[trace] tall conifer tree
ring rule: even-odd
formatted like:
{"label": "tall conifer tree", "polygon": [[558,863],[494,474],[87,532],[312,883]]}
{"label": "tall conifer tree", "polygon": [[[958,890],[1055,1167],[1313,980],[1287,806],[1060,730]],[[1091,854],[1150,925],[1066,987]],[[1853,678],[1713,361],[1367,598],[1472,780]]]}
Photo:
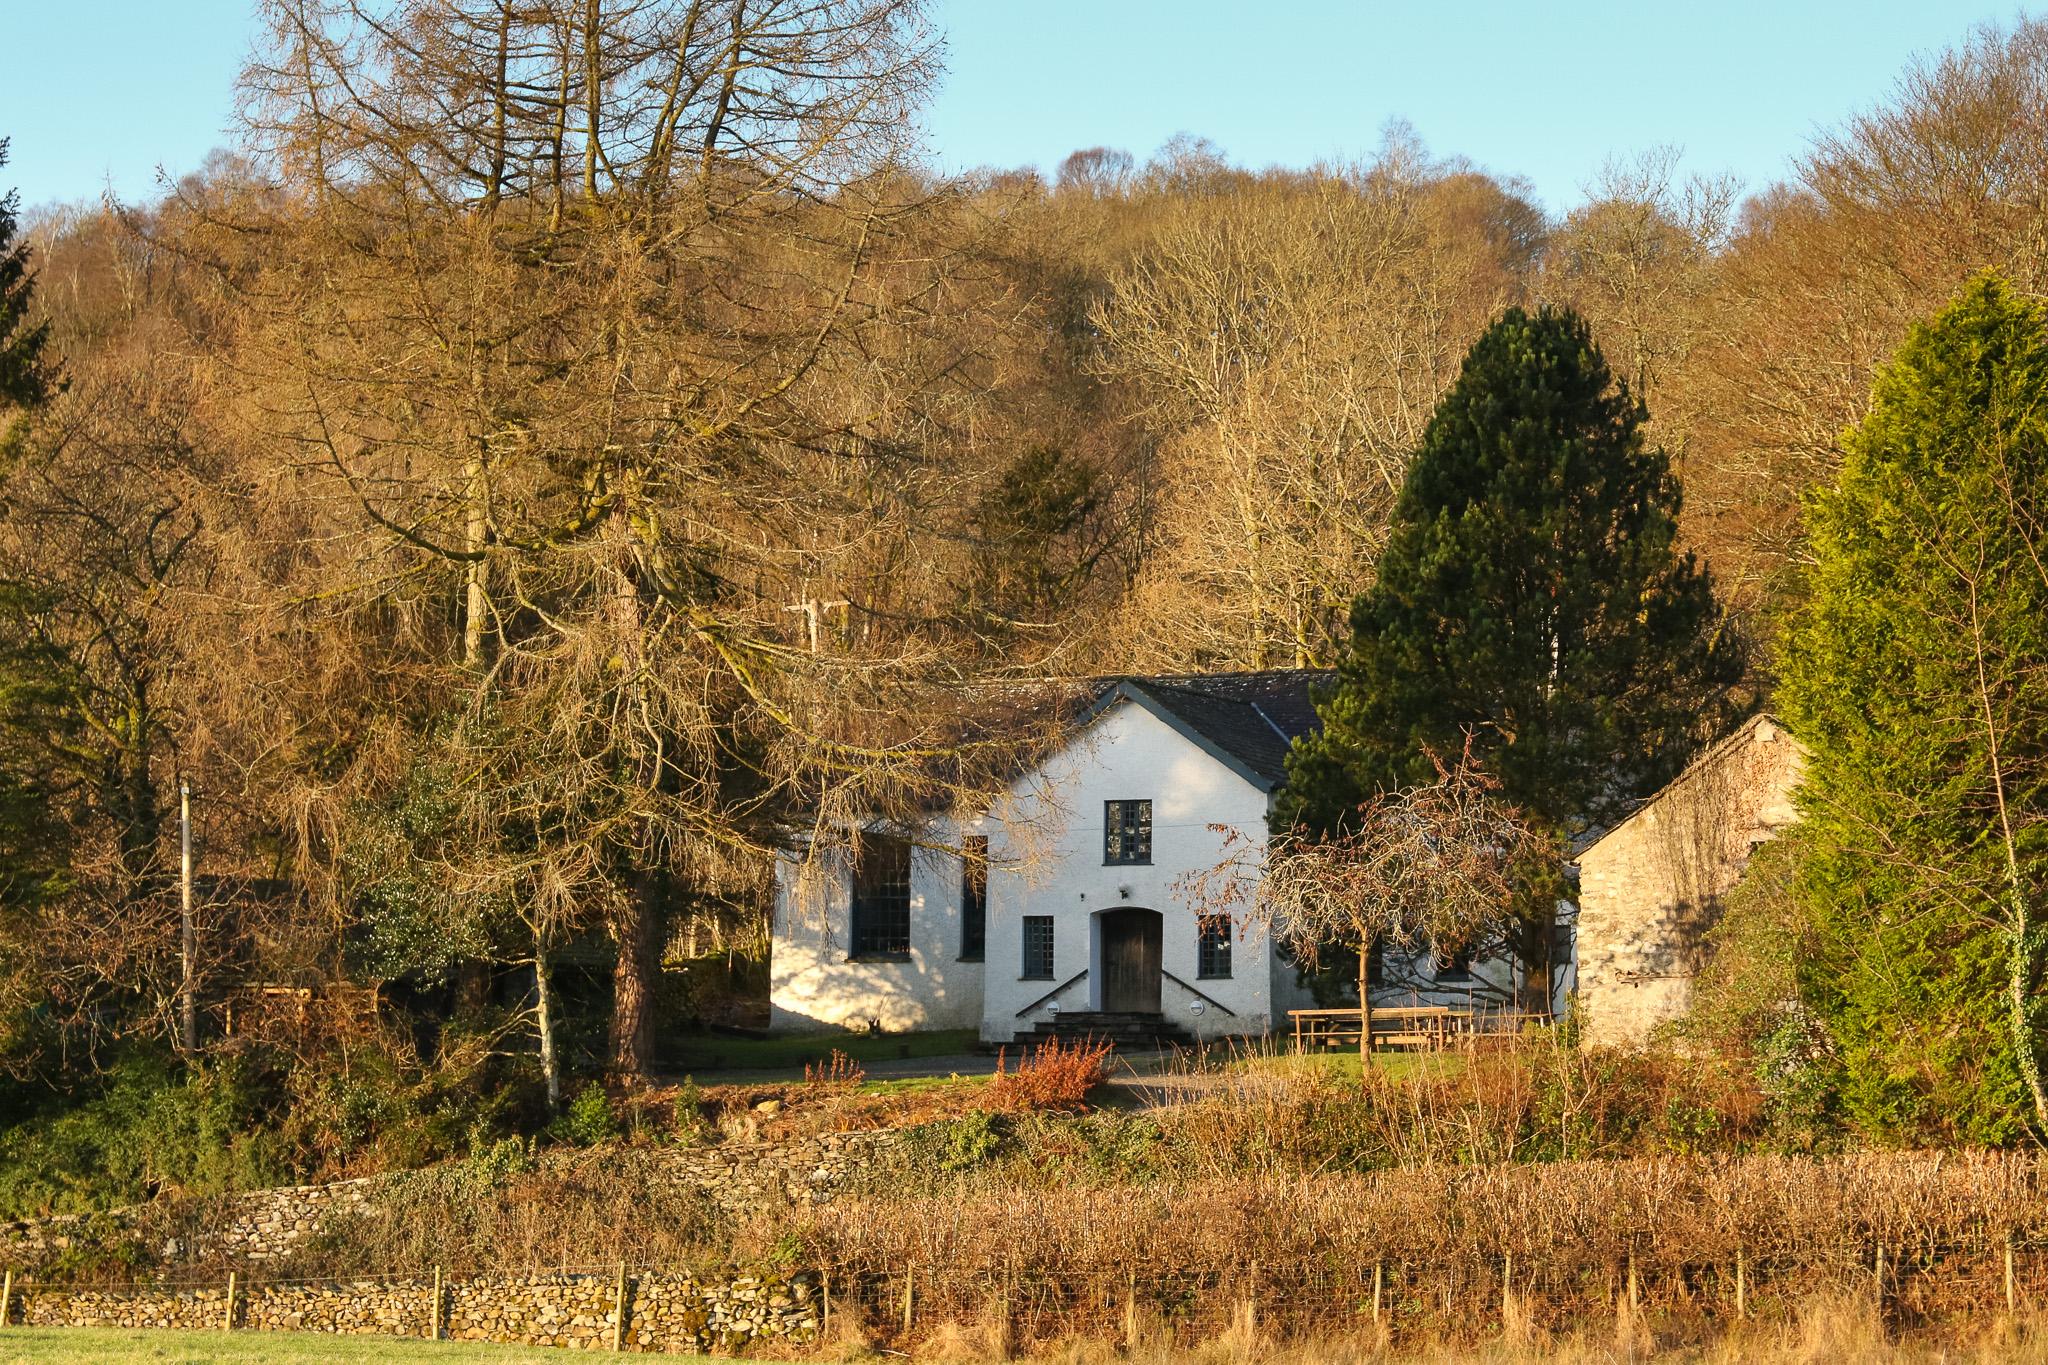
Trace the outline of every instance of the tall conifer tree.
{"label": "tall conifer tree", "polygon": [[[30,267],[30,253],[27,244],[18,240],[18,195],[12,190],[0,196],[0,439],[5,437],[17,412],[40,404],[47,395],[48,379],[42,359],[48,333],[47,323],[35,321],[32,316],[34,280]],[[9,140],[0,137],[0,169],[8,162]]]}
{"label": "tall conifer tree", "polygon": [[2048,1124],[2041,1072],[2044,916],[2048,916],[2048,354],[2048,318],[1993,277],[1982,276],[1931,324],[1917,328],[1876,382],[1869,414],[1849,436],[1838,485],[1811,501],[1812,590],[1784,649],[1782,712],[1811,750],[1797,842],[1796,894],[1814,934],[1800,967],[1803,997],[1829,1025],[1842,1071],[1844,1113],[1865,1130],[1902,1141],[2003,1141]]}
{"label": "tall conifer tree", "polygon": [[[1510,309],[1472,347],[1413,458],[1376,584],[1353,604],[1351,641],[1333,686],[1319,701],[1323,730],[1297,743],[1276,818],[1314,834],[1335,831],[1369,794],[1420,779],[1430,768],[1424,749],[1455,755],[1466,732],[1508,796],[1562,841],[1605,823],[1674,775],[1702,737],[1733,719],[1732,691],[1744,674],[1743,650],[1725,627],[1708,575],[1676,543],[1680,493],[1665,455],[1643,439],[1644,408],[1612,375],[1581,318],[1548,307],[1534,314]],[[1549,969],[1549,894],[1532,896],[1529,931],[1518,946],[1539,994]]]}

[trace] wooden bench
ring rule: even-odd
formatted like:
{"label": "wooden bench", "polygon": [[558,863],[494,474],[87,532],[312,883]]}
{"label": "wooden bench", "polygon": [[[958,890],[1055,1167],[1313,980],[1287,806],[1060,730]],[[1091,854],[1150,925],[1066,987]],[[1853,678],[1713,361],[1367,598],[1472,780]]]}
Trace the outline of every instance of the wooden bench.
{"label": "wooden bench", "polygon": [[[1439,1005],[1379,1006],[1370,1011],[1371,1042],[1373,1050],[1405,1051],[1438,1050],[1449,1046],[1512,1047],[1518,1045],[1525,1024],[1551,1022],[1547,1015],[1513,1011],[1465,1009]],[[1361,1013],[1358,1008],[1291,1010],[1294,1050],[1298,1053],[1360,1047]]]}

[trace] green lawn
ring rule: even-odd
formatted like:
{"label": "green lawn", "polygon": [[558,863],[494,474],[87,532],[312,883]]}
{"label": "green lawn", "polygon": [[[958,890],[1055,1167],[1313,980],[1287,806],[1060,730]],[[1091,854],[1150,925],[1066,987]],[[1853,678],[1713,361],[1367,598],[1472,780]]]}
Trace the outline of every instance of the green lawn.
{"label": "green lawn", "polygon": [[566,1358],[563,1351],[538,1348],[307,1333],[217,1332],[82,1328],[34,1328],[11,1326],[0,1329],[0,1361],[34,1362],[38,1365],[120,1365],[147,1362],[157,1365],[257,1365],[269,1362],[419,1362],[423,1365],[524,1365],[542,1361],[557,1365]]}
{"label": "green lawn", "polygon": [[893,1034],[850,1033],[752,1039],[705,1036],[687,1038],[674,1044],[663,1070],[677,1074],[687,1074],[710,1084],[717,1077],[704,1074],[722,1071],[764,1071],[784,1069],[800,1072],[805,1065],[825,1063],[835,1049],[857,1062],[866,1062],[973,1053],[977,1046],[977,1032],[972,1029]]}
{"label": "green lawn", "polygon": [[[1395,1079],[1457,1075],[1466,1065],[1466,1057],[1454,1052],[1387,1052],[1375,1052],[1372,1059],[1374,1071]],[[1246,1059],[1241,1066],[1282,1071],[1322,1070],[1334,1075],[1356,1079],[1362,1074],[1361,1058],[1356,1050],[1303,1054],[1282,1053]]]}
{"label": "green lawn", "polygon": [[956,1075],[913,1077],[865,1081],[859,1088],[859,1093],[881,1095],[904,1095],[944,1090],[955,1086],[989,1081],[989,1076],[979,1074],[966,1076]]}

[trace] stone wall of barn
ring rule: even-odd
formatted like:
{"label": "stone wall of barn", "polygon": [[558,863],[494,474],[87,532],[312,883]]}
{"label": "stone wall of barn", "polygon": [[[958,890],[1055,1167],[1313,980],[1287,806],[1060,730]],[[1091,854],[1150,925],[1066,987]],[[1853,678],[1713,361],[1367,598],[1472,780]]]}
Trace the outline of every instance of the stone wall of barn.
{"label": "stone wall of barn", "polygon": [[1704,959],[1707,935],[1718,919],[1722,898],[1741,880],[1753,849],[1797,819],[1792,797],[1804,765],[1804,748],[1772,718],[1760,715],[1705,752],[1682,776],[1581,854],[1577,932],[1577,994],[1586,1039],[1609,1044],[1643,1041],[1659,1024],[1681,1017],[1690,1007],[1692,983]]}

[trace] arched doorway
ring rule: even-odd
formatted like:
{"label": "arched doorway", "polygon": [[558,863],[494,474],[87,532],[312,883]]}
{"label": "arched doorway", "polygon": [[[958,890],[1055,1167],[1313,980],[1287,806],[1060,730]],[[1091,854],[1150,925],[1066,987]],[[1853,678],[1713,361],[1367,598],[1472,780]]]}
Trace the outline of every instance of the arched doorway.
{"label": "arched doorway", "polygon": [[1162,955],[1162,916],[1156,911],[1134,907],[1124,907],[1099,913],[1100,1007],[1104,1012],[1156,1014],[1161,1011]]}

